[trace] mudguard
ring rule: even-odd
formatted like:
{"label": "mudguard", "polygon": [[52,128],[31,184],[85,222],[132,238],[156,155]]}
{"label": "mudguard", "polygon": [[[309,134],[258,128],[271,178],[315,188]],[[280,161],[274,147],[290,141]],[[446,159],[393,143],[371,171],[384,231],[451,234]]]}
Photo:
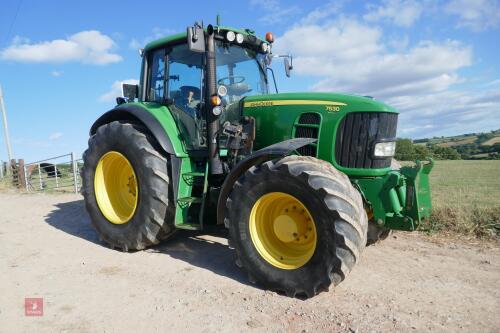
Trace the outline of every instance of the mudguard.
{"label": "mudguard", "polygon": [[90,135],[95,134],[97,130],[101,125],[118,120],[135,120],[145,125],[155,138],[165,152],[172,155],[177,155],[171,140],[161,123],[153,114],[144,107],[137,104],[131,104],[128,103],[119,105],[104,114],[95,121],[90,130]]}
{"label": "mudguard", "polygon": [[226,178],[221,188],[217,205],[217,224],[224,224],[224,211],[226,202],[230,192],[238,178],[251,167],[265,162],[274,159],[286,156],[297,149],[309,144],[314,143],[318,139],[304,138],[296,138],[277,143],[259,150],[255,152],[240,162],[234,167]]}

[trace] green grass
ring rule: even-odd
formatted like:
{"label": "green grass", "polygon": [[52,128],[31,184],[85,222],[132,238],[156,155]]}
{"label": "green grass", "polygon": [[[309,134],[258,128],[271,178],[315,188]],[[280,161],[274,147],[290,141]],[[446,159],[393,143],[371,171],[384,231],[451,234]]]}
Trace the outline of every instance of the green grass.
{"label": "green grass", "polygon": [[430,175],[430,179],[433,207],[433,213],[429,223],[423,225],[423,229],[432,232],[446,232],[457,233],[481,238],[486,237],[500,237],[500,161],[488,160],[475,161],[465,160],[459,161],[437,161],[435,166]]}
{"label": "green grass", "polygon": [[448,161],[444,160],[442,161],[436,161],[436,164],[430,175],[434,207],[496,207],[500,206],[500,161],[492,160],[484,160],[476,161],[466,160]]}

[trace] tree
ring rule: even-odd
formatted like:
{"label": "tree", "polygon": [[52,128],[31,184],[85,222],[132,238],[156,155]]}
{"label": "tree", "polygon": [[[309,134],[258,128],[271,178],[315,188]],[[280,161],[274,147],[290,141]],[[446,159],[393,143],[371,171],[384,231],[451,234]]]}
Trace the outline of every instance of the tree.
{"label": "tree", "polygon": [[396,148],[395,159],[403,161],[411,161],[415,160],[416,155],[415,148],[411,140],[412,139],[397,139],[396,146]]}
{"label": "tree", "polygon": [[461,159],[461,156],[456,149],[448,147],[445,147],[435,146],[432,148],[434,157],[440,159],[456,160]]}
{"label": "tree", "polygon": [[425,160],[430,157],[432,157],[432,153],[431,152],[426,146],[422,145],[414,145],[415,157],[415,159],[420,160]]}

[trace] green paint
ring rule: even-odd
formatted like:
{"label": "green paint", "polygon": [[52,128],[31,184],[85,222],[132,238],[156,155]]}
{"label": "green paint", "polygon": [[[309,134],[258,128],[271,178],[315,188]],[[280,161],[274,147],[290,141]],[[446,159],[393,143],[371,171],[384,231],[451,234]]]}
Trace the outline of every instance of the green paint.
{"label": "green paint", "polygon": [[169,110],[168,107],[157,103],[149,102],[139,102],[137,103],[130,103],[141,107],[152,114],[158,121],[164,129],[166,134],[170,139],[172,143],[175,153],[176,157],[188,157],[186,150],[182,137],[181,133],[172,114]]}
{"label": "green paint", "polygon": [[400,172],[396,171],[390,171],[386,176],[370,178],[352,178],[354,184],[358,186],[365,198],[370,204],[374,215],[373,220],[379,224],[391,229],[411,231],[415,230],[422,219],[430,217],[431,207],[431,201],[428,177],[434,163],[431,159],[430,162],[424,165],[418,161],[414,167],[403,167]]}
{"label": "green paint", "polygon": [[[175,227],[190,230],[198,230],[202,228],[203,224],[203,214],[205,202],[207,178],[206,167],[202,170],[199,170],[191,158],[187,157],[181,159],[180,175],[177,198],[175,216]],[[195,181],[197,177],[204,177],[202,197],[194,196],[193,189],[195,185]],[[198,214],[192,214],[191,204],[201,204],[201,209],[199,209]]]}
{"label": "green paint", "polygon": [[347,104],[338,107],[338,111],[328,111],[328,105],[309,105],[305,104],[297,105],[280,105],[257,107],[244,107],[243,115],[255,117],[256,123],[256,133],[255,148],[258,149],[292,138],[295,132],[295,126],[301,114],[305,112],[312,112],[320,114],[322,121],[318,141],[320,142],[317,157],[330,162],[338,169],[350,176],[382,176],[389,172],[391,168],[375,169],[355,169],[345,168],[337,164],[335,160],[335,142],[338,126],[341,120],[349,112],[390,112],[397,113],[395,109],[376,100],[359,96],[331,93],[284,93],[261,96],[252,96],[245,98],[245,103],[263,101],[322,101],[337,102]]}

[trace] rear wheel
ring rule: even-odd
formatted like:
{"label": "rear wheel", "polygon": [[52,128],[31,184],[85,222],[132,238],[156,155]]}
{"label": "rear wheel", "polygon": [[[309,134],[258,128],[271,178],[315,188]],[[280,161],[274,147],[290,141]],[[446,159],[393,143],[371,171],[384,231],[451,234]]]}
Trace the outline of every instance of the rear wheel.
{"label": "rear wheel", "polygon": [[231,244],[236,250],[238,264],[246,269],[252,282],[257,282],[265,288],[285,292],[288,296],[311,297],[330,286],[341,282],[359,259],[359,255],[366,243],[367,219],[360,194],[355,190],[346,176],[325,162],[309,157],[289,156],[276,162],[270,161],[250,169],[237,181],[228,199],[225,215],[225,223],[229,228]]}
{"label": "rear wheel", "polygon": [[83,184],[83,193],[87,210],[96,229],[101,239],[113,247],[119,248],[123,250],[139,250],[156,243],[174,233],[173,218],[173,205],[170,198],[169,173],[169,158],[160,154],[157,143],[144,127],[137,124],[125,123],[115,121],[99,127],[96,133],[89,140],[89,149],[84,153]]}

